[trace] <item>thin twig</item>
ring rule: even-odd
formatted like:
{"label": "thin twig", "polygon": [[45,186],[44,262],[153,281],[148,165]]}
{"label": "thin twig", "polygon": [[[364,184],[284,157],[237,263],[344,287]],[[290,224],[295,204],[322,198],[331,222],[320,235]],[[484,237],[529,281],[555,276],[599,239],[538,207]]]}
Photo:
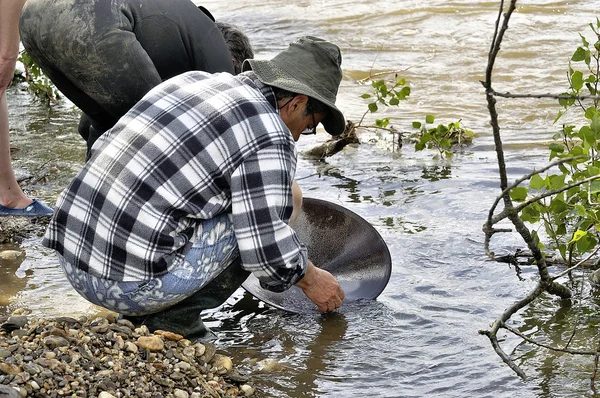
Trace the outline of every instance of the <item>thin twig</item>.
{"label": "thin twig", "polygon": [[596,247],[592,253],[591,253],[583,259],[573,266],[564,271],[557,275],[552,278],[554,280],[558,279],[569,273],[582,265],[587,261],[600,250],[600,246],[596,246]]}
{"label": "thin twig", "polygon": [[413,64],[403,69],[395,70],[391,70],[383,71],[375,73],[371,73],[374,66],[375,61],[374,61],[368,76],[362,79],[357,80],[357,83],[361,84],[365,83],[370,80],[371,80],[375,77],[384,76],[392,74],[397,74],[411,69],[412,68],[422,64],[425,62],[435,58],[436,55],[434,55],[429,58],[424,59],[415,64]]}
{"label": "thin twig", "polygon": [[503,328],[518,336],[524,340],[530,343],[538,346],[544,348],[554,351],[559,352],[570,353],[568,354],[576,355],[593,356],[598,353],[595,351],[586,351],[572,350],[567,348],[563,348],[551,346],[547,344],[541,343],[537,341],[532,339],[515,329],[511,327],[504,324],[502,327]]}
{"label": "thin twig", "polygon": [[532,98],[539,99],[543,98],[560,99],[570,99],[583,100],[585,99],[600,100],[600,95],[580,95],[562,94],[540,93],[519,94],[515,94],[508,92],[498,92],[490,88],[490,92],[493,96],[505,98]]}

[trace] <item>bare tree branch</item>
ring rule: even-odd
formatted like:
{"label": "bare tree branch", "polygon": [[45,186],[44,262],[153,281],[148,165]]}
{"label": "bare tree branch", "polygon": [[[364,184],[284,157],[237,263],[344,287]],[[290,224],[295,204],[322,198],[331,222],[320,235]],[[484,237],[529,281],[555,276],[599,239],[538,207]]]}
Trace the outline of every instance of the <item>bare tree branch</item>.
{"label": "bare tree branch", "polygon": [[600,100],[600,95],[581,95],[559,94],[543,93],[533,94],[513,94],[509,92],[502,93],[494,90],[490,89],[491,94],[497,97],[510,98],[532,98],[539,99],[543,98],[562,99],[570,99],[583,100],[585,99]]}
{"label": "bare tree branch", "polygon": [[518,336],[524,340],[534,345],[548,349],[558,352],[562,352],[567,353],[574,355],[594,356],[599,353],[595,351],[586,351],[574,350],[566,348],[562,348],[548,345],[537,341],[532,339],[515,329],[506,325],[502,325],[503,328]]}

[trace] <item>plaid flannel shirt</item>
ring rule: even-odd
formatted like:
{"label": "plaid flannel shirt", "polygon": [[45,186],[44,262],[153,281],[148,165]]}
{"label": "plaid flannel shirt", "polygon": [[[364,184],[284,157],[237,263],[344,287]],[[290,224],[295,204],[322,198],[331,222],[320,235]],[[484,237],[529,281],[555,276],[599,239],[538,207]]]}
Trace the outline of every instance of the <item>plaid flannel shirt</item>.
{"label": "plaid flannel shirt", "polygon": [[71,264],[98,277],[119,281],[143,281],[163,275],[182,263],[201,221],[225,212],[231,212],[243,267],[255,275],[268,290],[283,291],[303,277],[307,263],[306,248],[287,224],[292,211],[291,187],[296,166],[296,148],[292,135],[279,116],[273,90],[256,79],[252,71],[234,77],[226,73],[212,75],[195,71],[174,77],[154,88],[94,144],[91,158],[58,199],[57,208],[44,237],[43,244],[56,250]]}

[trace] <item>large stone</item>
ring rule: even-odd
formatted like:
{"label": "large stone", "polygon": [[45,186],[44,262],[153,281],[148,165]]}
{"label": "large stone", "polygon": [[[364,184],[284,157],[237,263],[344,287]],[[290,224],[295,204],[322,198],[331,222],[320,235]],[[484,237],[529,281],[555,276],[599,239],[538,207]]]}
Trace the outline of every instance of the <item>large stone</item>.
{"label": "large stone", "polygon": [[161,330],[157,330],[153,333],[160,336],[162,336],[165,340],[174,341],[178,341],[183,339],[183,336],[179,334],[168,331]]}
{"label": "large stone", "polygon": [[217,374],[218,374],[222,375],[227,373],[232,369],[233,365],[233,364],[232,360],[228,357],[223,355],[217,354],[216,354],[213,360],[213,366],[217,368]]}
{"label": "large stone", "polygon": [[137,343],[138,347],[143,350],[149,349],[152,352],[158,352],[164,350],[164,342],[160,336],[154,335],[149,336],[142,336],[138,338]]}
{"label": "large stone", "polygon": [[21,372],[22,370],[16,365],[9,363],[5,362],[1,362],[0,365],[0,374],[15,375]]}
{"label": "large stone", "polygon": [[69,344],[68,340],[63,337],[51,335],[44,338],[44,344],[50,349],[54,349],[60,347],[65,347],[69,346]]}
{"label": "large stone", "polygon": [[20,395],[18,391],[14,388],[7,386],[0,385],[0,397],[5,398],[20,398]]}

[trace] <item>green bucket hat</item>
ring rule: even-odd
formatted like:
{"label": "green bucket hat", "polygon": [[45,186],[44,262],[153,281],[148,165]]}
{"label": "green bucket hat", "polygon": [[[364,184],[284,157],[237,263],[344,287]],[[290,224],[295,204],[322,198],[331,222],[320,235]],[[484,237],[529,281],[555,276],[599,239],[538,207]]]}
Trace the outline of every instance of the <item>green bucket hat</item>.
{"label": "green bucket hat", "polygon": [[342,77],[341,63],[342,59],[340,50],[338,46],[322,39],[310,36],[304,36],[293,43],[285,50],[270,60],[257,60],[249,59],[244,61],[243,71],[253,70],[262,83],[289,91],[294,93],[306,95],[321,102],[330,108],[330,112],[321,122],[328,133],[334,136],[341,134],[345,128],[345,122],[343,114],[335,105],[336,97]]}

